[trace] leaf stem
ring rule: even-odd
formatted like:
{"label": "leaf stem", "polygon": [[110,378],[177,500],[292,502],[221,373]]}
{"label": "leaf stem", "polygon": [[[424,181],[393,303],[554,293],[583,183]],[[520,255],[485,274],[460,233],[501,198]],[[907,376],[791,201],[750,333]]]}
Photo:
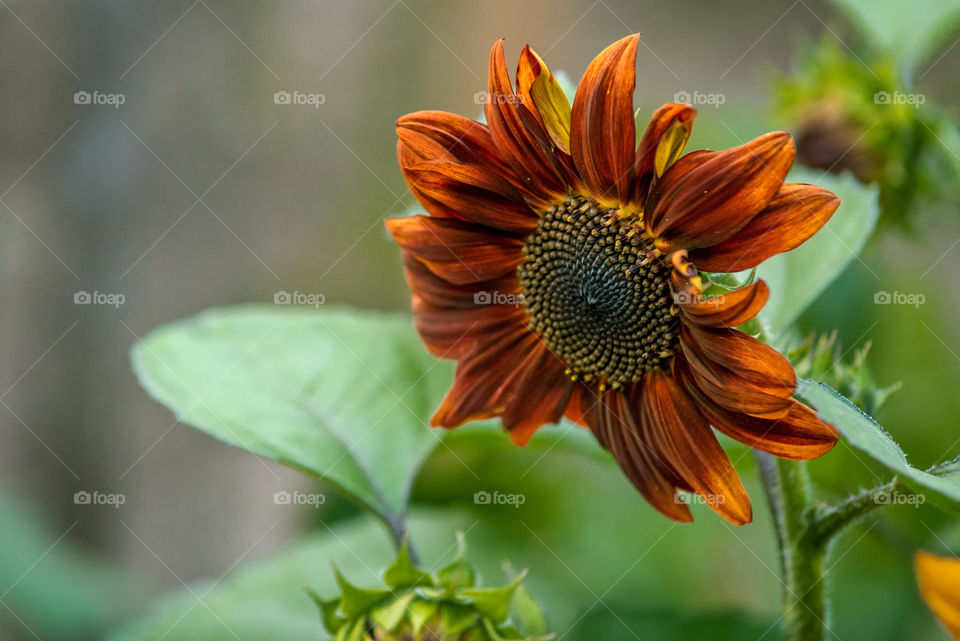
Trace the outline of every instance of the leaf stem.
{"label": "leaf stem", "polygon": [[419,565],[420,559],[413,542],[410,538],[409,531],[404,514],[386,516],[384,520],[396,549],[399,551],[406,539],[407,545],[407,551],[410,558],[414,565]]}

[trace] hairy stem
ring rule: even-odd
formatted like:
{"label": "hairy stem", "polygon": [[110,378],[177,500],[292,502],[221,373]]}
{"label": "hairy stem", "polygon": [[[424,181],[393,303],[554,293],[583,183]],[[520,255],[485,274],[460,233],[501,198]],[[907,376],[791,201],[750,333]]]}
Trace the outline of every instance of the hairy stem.
{"label": "hairy stem", "polygon": [[761,477],[771,509],[778,542],[783,585],[783,615],[788,641],[823,641],[826,637],[829,612],[824,582],[824,562],[830,543],[846,526],[875,509],[892,503],[894,495],[902,491],[909,492],[896,481],[859,493],[833,506],[815,505],[811,496],[809,477],[805,463],[780,459],[758,452],[756,456]]}

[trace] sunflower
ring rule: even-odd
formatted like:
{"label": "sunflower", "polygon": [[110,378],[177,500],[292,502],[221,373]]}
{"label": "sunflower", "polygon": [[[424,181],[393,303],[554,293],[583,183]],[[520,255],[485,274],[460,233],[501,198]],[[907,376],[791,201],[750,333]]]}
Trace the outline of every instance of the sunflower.
{"label": "sunflower", "polygon": [[923,599],[949,632],[952,638],[960,640],[960,559],[944,557],[921,551],[916,553],[914,560],[915,569],[918,585]]}
{"label": "sunflower", "polygon": [[733,328],[751,320],[768,300],[769,288],[762,280],[715,298],[702,296],[707,283],[699,271],[732,272],[752,268],[770,256],[795,248],[822,227],[840,204],[835,194],[816,186],[783,183],[795,153],[789,134],[771,132],[733,150],[683,153],[696,111],[688,105],[666,104],[654,113],[637,145],[633,101],[638,34],[615,42],[593,59],[579,84],[572,107],[542,59],[528,45],[522,52],[513,90],[500,40],[491,49],[484,124],[445,112],[423,110],[397,120],[399,163],[409,188],[430,215],[389,219],[385,224],[402,250],[416,328],[433,355],[458,361],[455,381],[430,423],[449,429],[477,419],[500,417],[513,442],[523,446],[540,426],[566,418],[591,429],[639,491],[660,512],[681,522],[693,519],[682,492],[695,493],[730,522],[743,525],[753,518],[749,497],[711,428],[780,458],[809,459],[827,452],[836,443],[837,431],[794,398],[796,376],[787,359],[759,340]]}

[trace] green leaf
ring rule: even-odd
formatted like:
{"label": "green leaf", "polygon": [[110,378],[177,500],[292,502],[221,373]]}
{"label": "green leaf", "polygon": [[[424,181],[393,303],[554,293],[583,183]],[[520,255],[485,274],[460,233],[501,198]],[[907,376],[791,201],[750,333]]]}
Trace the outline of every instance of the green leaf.
{"label": "green leaf", "polygon": [[820,417],[836,426],[840,431],[845,442],[853,448],[869,456],[892,472],[913,491],[922,494],[934,504],[942,509],[960,514],[960,476],[937,476],[913,467],[900,447],[885,430],[849,401],[827,385],[802,379],[798,383],[798,394],[818,411]]}
{"label": "green leaf", "polygon": [[816,184],[831,190],[839,196],[843,202],[831,219],[819,232],[797,249],[770,258],[758,267],[758,277],[764,279],[770,287],[770,299],[758,316],[773,336],[782,334],[805,308],[852,262],[860,260],[858,256],[874,228],[879,213],[876,188],[864,185],[848,174],[838,176],[806,170],[791,172],[788,181]]}
{"label": "green leaf", "polygon": [[892,55],[909,70],[915,70],[926,60],[940,49],[947,38],[957,31],[960,14],[960,0],[912,0],[908,2],[878,2],[874,0],[833,0],[833,2],[869,40],[880,51]]}
{"label": "green leaf", "polygon": [[132,349],[133,366],[142,385],[153,397],[173,411],[178,419],[232,445],[310,473],[335,485],[388,521],[405,512],[412,479],[440,438],[426,427],[428,417],[450,381],[450,368],[424,351],[407,317],[338,308],[317,309],[273,306],[243,306],[212,310],[153,331]]}
{"label": "green leaf", "polygon": [[419,570],[413,563],[409,554],[409,540],[405,538],[397,557],[393,564],[385,570],[383,579],[385,584],[394,589],[398,589],[413,586],[433,586],[433,580],[429,573]]}

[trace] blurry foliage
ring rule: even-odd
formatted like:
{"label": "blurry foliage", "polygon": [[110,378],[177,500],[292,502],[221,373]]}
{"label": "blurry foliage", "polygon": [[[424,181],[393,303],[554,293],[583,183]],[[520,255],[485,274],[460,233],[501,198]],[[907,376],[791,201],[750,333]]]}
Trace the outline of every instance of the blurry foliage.
{"label": "blurry foliage", "polygon": [[922,208],[955,200],[960,194],[960,133],[943,108],[918,88],[916,75],[921,65],[939,51],[960,26],[960,3],[956,0],[923,0],[907,3],[860,0],[832,0],[860,35],[854,52],[831,31],[799,57],[797,71],[780,79],[775,89],[775,109],[779,116],[795,123],[798,158],[804,164],[835,173],[850,171],[862,181],[878,183],[883,223],[910,228]]}
{"label": "blurry foliage", "polygon": [[0,609],[0,621],[5,629],[16,630],[25,638],[76,640],[87,639],[100,634],[137,604],[147,591],[132,576],[63,540],[66,528],[55,527],[46,522],[31,509],[9,495],[0,495],[0,583],[5,588],[0,598],[6,607]]}
{"label": "blurry foliage", "polygon": [[801,341],[788,346],[782,351],[793,364],[797,377],[816,380],[830,385],[868,415],[874,416],[886,402],[890,396],[902,386],[900,382],[882,388],[874,381],[866,362],[872,344],[868,342],[856,349],[848,360],[835,331],[829,334],[817,335],[811,334]]}

